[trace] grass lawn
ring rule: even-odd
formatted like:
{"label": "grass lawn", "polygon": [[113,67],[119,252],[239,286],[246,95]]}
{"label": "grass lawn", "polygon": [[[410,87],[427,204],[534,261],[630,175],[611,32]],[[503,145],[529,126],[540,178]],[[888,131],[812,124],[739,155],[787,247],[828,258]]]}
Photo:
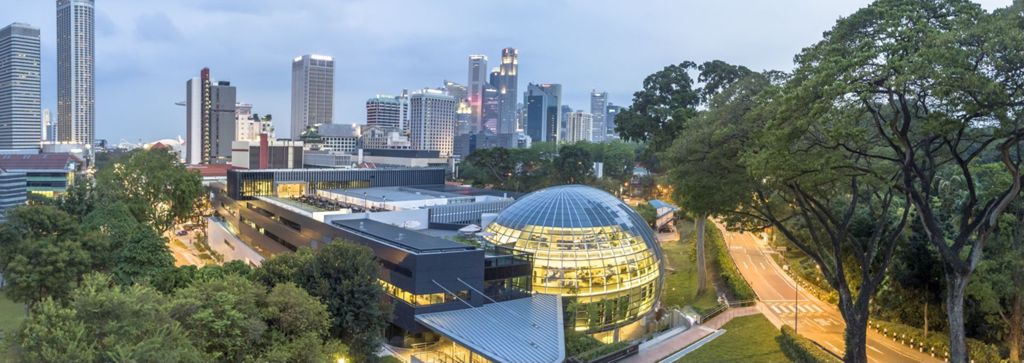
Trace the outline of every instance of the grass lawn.
{"label": "grass lawn", "polygon": [[19,325],[26,317],[26,312],[23,304],[17,303],[10,300],[0,291],[0,329],[3,335],[8,335],[15,331]]}
{"label": "grass lawn", "polygon": [[726,333],[680,359],[675,363],[718,362],[751,362],[762,363],[791,361],[783,353],[779,344],[776,339],[781,333],[765,318],[761,314],[735,318],[723,326]]}
{"label": "grass lawn", "polygon": [[663,305],[667,307],[677,306],[682,307],[689,305],[702,312],[712,309],[718,305],[712,277],[714,273],[710,268],[710,262],[707,278],[707,290],[697,295],[697,279],[694,235],[692,222],[682,221],[677,224],[681,238],[676,242],[666,242],[661,244],[666,262],[666,274],[664,290],[662,296]]}

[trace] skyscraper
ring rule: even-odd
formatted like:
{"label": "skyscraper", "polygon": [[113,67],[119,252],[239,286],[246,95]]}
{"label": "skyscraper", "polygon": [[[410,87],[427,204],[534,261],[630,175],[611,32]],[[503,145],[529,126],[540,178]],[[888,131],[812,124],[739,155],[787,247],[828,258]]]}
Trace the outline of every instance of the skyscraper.
{"label": "skyscraper", "polygon": [[40,59],[40,30],[23,23],[15,23],[0,29],[0,149],[39,149],[41,138],[40,116],[41,98]]}
{"label": "skyscraper", "polygon": [[58,141],[92,145],[95,138],[95,43],[94,0],[57,0],[57,85]]}
{"label": "skyscraper", "polygon": [[487,57],[484,55],[470,55],[468,66],[468,80],[467,87],[468,91],[467,98],[469,102],[471,110],[471,114],[472,132],[481,131],[483,119],[483,99],[485,88],[488,83],[488,78]]}
{"label": "skyscraper", "polygon": [[567,130],[566,137],[560,140],[561,142],[572,143],[583,141],[593,141],[592,136],[594,132],[593,130],[592,115],[589,113],[581,111],[575,111],[567,113]]}
{"label": "skyscraper", "polygon": [[334,57],[313,54],[297,57],[293,60],[292,71],[291,138],[297,140],[301,134],[307,127],[317,124],[329,124],[333,122],[334,72]]}
{"label": "skyscraper", "polygon": [[231,144],[236,135],[236,89],[227,82],[223,81],[217,82],[212,79],[209,68],[203,68],[200,77],[189,79],[186,86],[186,161],[190,164],[225,164],[230,161],[231,153]]}
{"label": "skyscraper", "polygon": [[602,91],[592,90],[591,94],[590,111],[593,121],[593,134],[591,142],[600,142],[605,141],[607,131],[606,122],[607,92]]}
{"label": "skyscraper", "polygon": [[502,55],[498,78],[495,86],[498,88],[499,98],[499,115],[497,131],[500,134],[514,133],[517,128],[517,118],[516,114],[517,110],[518,94],[518,51],[514,48],[503,48]]}
{"label": "skyscraper", "polygon": [[455,98],[440,90],[430,89],[411,92],[409,99],[410,111],[410,137],[413,150],[438,150],[442,156],[452,156],[453,148],[454,132],[457,104]]}
{"label": "skyscraper", "polygon": [[55,141],[56,133],[56,124],[53,119],[50,109],[43,109],[42,112],[41,124],[42,130],[41,137],[41,141],[46,142],[50,142]]}
{"label": "skyscraper", "polygon": [[558,140],[561,127],[561,84],[536,84],[530,83],[524,96],[526,115],[525,127],[527,135],[531,137],[534,142],[554,142]]}
{"label": "skyscraper", "polygon": [[623,109],[623,107],[615,105],[609,101],[606,109],[606,123],[608,139],[609,138],[619,139],[617,132],[615,131],[616,125],[615,121],[616,117]]}
{"label": "skyscraper", "polygon": [[484,89],[483,102],[483,117],[482,124],[483,126],[480,131],[485,131],[496,133],[499,122],[500,114],[500,95],[498,89],[489,83]]}
{"label": "skyscraper", "polygon": [[378,95],[366,101],[366,124],[370,126],[380,126],[398,130],[404,130],[408,129],[408,100],[407,96],[403,94],[403,96]]}

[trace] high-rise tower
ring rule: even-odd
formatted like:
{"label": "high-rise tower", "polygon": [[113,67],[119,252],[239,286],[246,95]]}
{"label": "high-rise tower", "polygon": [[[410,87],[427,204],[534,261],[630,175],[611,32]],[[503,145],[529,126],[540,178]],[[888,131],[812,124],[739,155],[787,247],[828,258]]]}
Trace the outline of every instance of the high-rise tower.
{"label": "high-rise tower", "polygon": [[468,81],[467,86],[468,92],[467,97],[471,110],[471,125],[473,133],[481,130],[483,119],[483,109],[485,89],[488,83],[488,71],[487,64],[488,58],[484,55],[470,55],[468,66]]}
{"label": "high-rise tower", "polygon": [[58,141],[91,145],[95,138],[95,43],[94,0],[57,0],[57,88]]}
{"label": "high-rise tower", "polygon": [[592,116],[592,125],[593,133],[591,141],[596,142],[601,142],[605,141],[607,132],[606,123],[606,112],[608,93],[603,91],[592,90],[590,105],[591,107],[590,112]]}
{"label": "high-rise tower", "polygon": [[297,140],[307,127],[318,124],[331,124],[333,120],[334,74],[334,57],[313,54],[297,57],[293,60],[292,71],[291,138]]}
{"label": "high-rise tower", "polygon": [[525,127],[527,135],[531,137],[534,142],[558,142],[561,130],[561,84],[534,84],[530,83],[524,97],[526,113]]}
{"label": "high-rise tower", "polygon": [[430,89],[424,89],[419,91],[412,92],[409,97],[410,137],[413,149],[422,150],[438,150],[443,157],[452,155],[457,104],[456,99],[440,90]]}
{"label": "high-rise tower", "polygon": [[15,23],[0,29],[0,149],[39,149],[41,138],[41,127],[40,38],[40,30],[25,24]]}
{"label": "high-rise tower", "polygon": [[500,134],[505,134],[514,133],[517,128],[517,118],[516,114],[517,110],[518,94],[518,50],[514,48],[503,48],[497,83],[499,102],[499,115],[497,131]]}

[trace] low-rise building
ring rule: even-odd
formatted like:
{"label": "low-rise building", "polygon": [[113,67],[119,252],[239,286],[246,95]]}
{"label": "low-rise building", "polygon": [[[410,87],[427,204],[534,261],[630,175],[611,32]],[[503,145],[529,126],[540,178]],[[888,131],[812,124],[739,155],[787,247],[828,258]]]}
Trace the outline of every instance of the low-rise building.
{"label": "low-rise building", "polygon": [[282,140],[270,140],[267,134],[262,134],[259,142],[255,143],[248,141],[236,141],[232,143],[232,152],[231,165],[237,168],[254,169],[297,169],[303,167],[304,144],[300,141]]}
{"label": "low-rise building", "polygon": [[10,172],[0,168],[0,222],[6,221],[6,212],[11,209],[25,203],[27,198],[27,191],[26,174]]}
{"label": "low-rise building", "polygon": [[83,161],[70,153],[39,153],[37,154],[0,154],[0,168],[12,173],[24,174],[28,193],[51,197],[63,194],[74,181],[76,174],[82,171]]}

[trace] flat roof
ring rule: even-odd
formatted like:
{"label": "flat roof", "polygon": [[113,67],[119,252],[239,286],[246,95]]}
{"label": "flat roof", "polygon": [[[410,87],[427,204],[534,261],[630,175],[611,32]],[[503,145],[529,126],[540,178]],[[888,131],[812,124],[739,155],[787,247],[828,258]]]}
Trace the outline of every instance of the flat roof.
{"label": "flat roof", "polygon": [[565,359],[564,336],[561,298],[557,295],[536,294],[530,297],[483,305],[479,307],[416,315],[415,320],[420,323],[494,362],[507,362],[560,363]]}
{"label": "flat roof", "polygon": [[354,220],[337,220],[330,222],[335,226],[351,233],[416,253],[432,253],[475,250],[477,248],[445,239],[431,236],[422,233],[367,219],[356,219]]}
{"label": "flat roof", "polygon": [[413,187],[373,187],[369,188],[339,189],[326,190],[327,192],[344,195],[356,198],[364,198],[369,201],[382,202],[388,201],[392,202],[401,201],[411,201],[442,198],[451,198],[462,197],[462,195]]}

